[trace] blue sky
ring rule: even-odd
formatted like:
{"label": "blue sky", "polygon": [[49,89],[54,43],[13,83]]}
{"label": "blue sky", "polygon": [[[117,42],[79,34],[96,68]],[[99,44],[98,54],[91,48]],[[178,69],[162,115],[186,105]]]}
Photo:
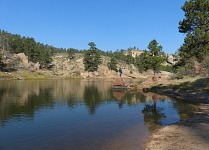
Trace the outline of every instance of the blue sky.
{"label": "blue sky", "polygon": [[176,52],[184,40],[184,34],[178,32],[178,22],[184,18],[184,12],[180,9],[184,4],[185,0],[0,0],[0,28],[14,34],[19,34],[23,36],[32,37],[38,42],[55,46],[56,47],[70,48],[85,49],[89,49],[88,42],[94,42],[98,48],[105,51],[110,50],[114,51],[118,49],[125,49],[135,46],[142,50],[146,49],[151,40],[156,39],[161,46],[162,44],[164,52],[172,53]]}

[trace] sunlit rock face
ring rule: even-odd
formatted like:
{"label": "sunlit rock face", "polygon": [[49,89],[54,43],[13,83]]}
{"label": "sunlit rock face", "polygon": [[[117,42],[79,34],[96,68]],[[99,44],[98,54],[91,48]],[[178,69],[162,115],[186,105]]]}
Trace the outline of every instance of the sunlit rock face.
{"label": "sunlit rock face", "polygon": [[113,86],[125,86],[125,83],[122,77],[119,77],[114,81]]}

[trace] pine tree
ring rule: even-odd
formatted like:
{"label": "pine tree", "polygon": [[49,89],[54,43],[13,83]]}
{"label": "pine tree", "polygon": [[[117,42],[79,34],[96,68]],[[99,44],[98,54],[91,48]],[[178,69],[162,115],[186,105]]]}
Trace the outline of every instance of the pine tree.
{"label": "pine tree", "polygon": [[109,69],[116,71],[118,71],[117,66],[118,62],[117,61],[114,57],[111,57],[110,62],[107,63],[109,64],[107,64]]}
{"label": "pine tree", "polygon": [[158,44],[156,40],[152,40],[149,44],[148,47],[149,51],[144,50],[146,51],[140,55],[140,59],[142,62],[143,67],[145,70],[152,69],[154,72],[154,74],[158,72],[160,69],[161,64],[166,60],[164,53],[162,50],[162,46]]}
{"label": "pine tree", "polygon": [[204,56],[209,54],[209,0],[188,0],[190,1],[186,1],[182,9],[185,13],[185,18],[181,21],[179,23],[179,32],[184,33],[186,33],[186,36],[184,40],[184,44],[180,47],[179,52],[181,59],[181,61],[185,62],[191,58],[194,57],[201,62],[202,61]]}
{"label": "pine tree", "polygon": [[75,53],[79,52],[77,51],[79,50],[72,48],[69,48],[67,51],[69,60],[70,59],[74,59],[75,57]]}
{"label": "pine tree", "polygon": [[83,63],[84,63],[85,70],[90,72],[97,71],[99,63],[100,65],[101,63],[101,57],[99,51],[96,47],[95,43],[94,42],[90,42],[88,45],[90,46],[90,49],[85,51]]}

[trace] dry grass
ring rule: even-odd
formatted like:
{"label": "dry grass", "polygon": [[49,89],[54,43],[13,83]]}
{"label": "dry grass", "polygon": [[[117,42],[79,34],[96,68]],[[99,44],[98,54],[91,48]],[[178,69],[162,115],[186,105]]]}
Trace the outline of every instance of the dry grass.
{"label": "dry grass", "polygon": [[187,78],[180,81],[178,80],[177,82],[173,81],[168,84],[164,84],[152,86],[149,90],[156,93],[161,94],[162,94],[178,99],[188,101],[186,102],[201,103],[208,104],[209,102],[209,78]]}
{"label": "dry grass", "polygon": [[18,70],[20,71],[10,72],[0,72],[0,79],[43,79],[50,78],[54,78],[54,76],[53,75],[39,72],[33,72],[25,70]]}
{"label": "dry grass", "polygon": [[169,88],[175,89],[179,89],[184,90],[190,92],[198,92],[209,91],[209,78],[195,78],[187,77],[189,78],[185,78],[177,82],[173,82],[173,83],[169,85]]}

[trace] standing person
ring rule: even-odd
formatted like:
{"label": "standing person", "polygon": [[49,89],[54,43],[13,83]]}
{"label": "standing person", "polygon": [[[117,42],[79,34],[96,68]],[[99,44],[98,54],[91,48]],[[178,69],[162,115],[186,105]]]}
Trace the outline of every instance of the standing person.
{"label": "standing person", "polygon": [[121,67],[119,68],[120,78],[122,75],[122,68]]}

